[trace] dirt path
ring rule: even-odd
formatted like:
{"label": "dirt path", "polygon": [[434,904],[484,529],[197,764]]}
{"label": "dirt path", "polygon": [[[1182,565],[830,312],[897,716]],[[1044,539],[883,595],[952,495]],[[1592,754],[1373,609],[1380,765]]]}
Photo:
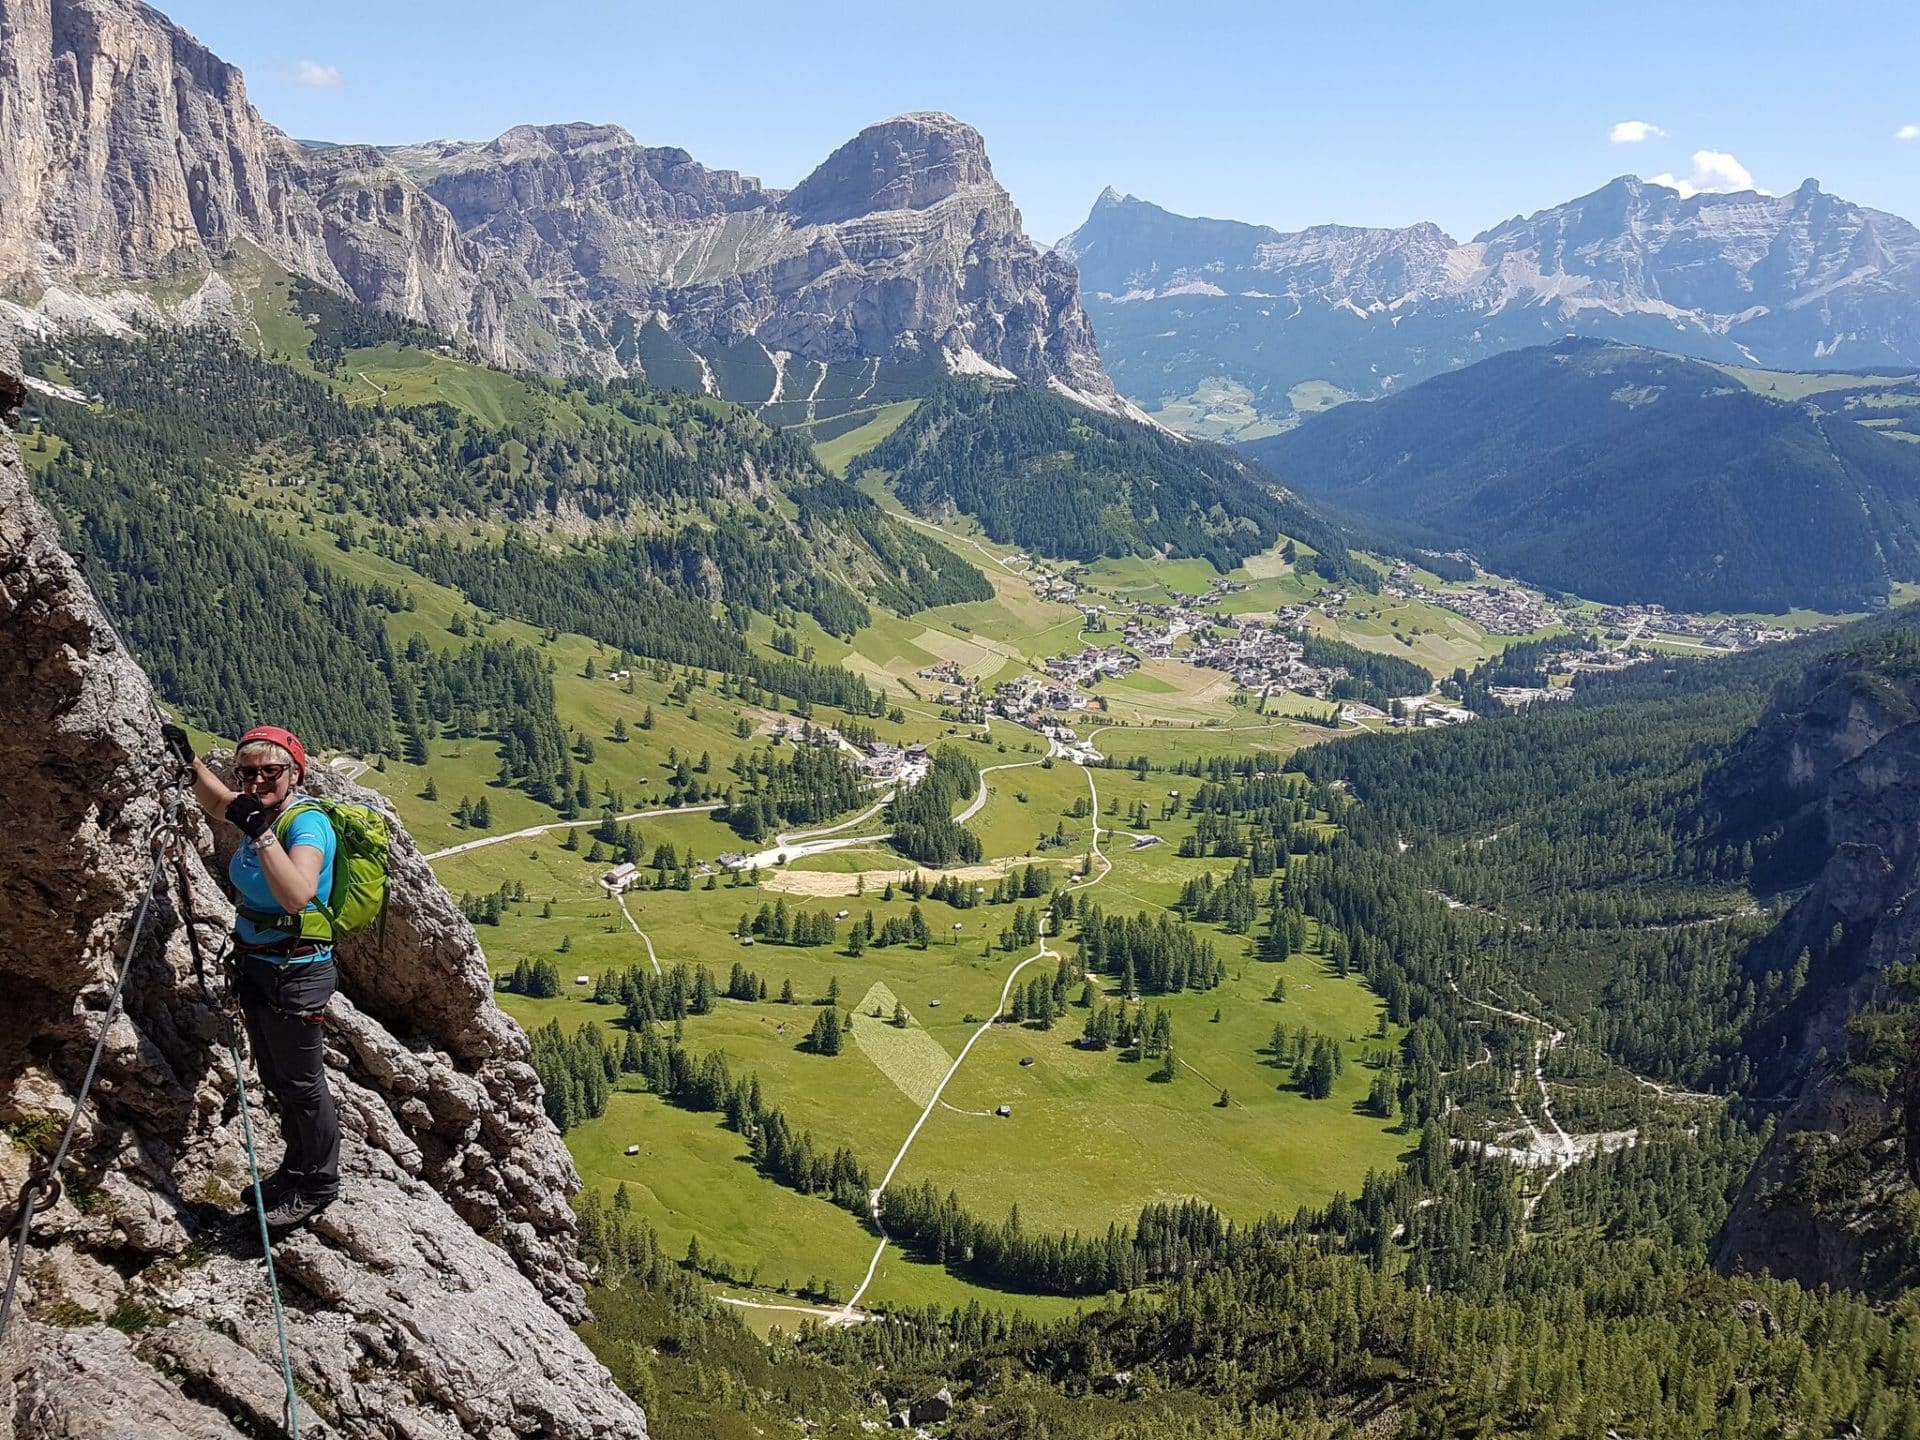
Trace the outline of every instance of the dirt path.
{"label": "dirt path", "polygon": [[837,834],[860,824],[883,811],[886,805],[894,799],[895,792],[890,789],[874,805],[850,818],[833,825],[807,831],[776,834],[775,844],[781,847],[802,844],[814,839]]}
{"label": "dirt path", "polygon": [[[534,838],[550,832],[569,829],[590,829],[604,823],[604,817],[590,820],[564,821],[486,837],[426,853],[423,858],[432,861],[513,840]],[[697,806],[663,807],[613,816],[613,821],[620,822],[674,815],[708,813],[722,808],[718,803]]]}
{"label": "dirt path", "polygon": [[[943,1092],[978,1041],[988,1032],[1006,1010],[1010,993],[1021,972],[1036,962],[1058,954],[1047,945],[1046,920],[1043,915],[1041,937],[1036,951],[1008,973],[995,1011],[977,1027],[946,1072],[876,1188],[870,1193],[869,1214],[881,1236],[862,1279],[845,1304],[827,1323],[835,1326],[856,1323],[858,1303],[869,1287],[890,1240],[880,1219],[881,1200],[929,1116],[941,1105]],[[1095,820],[1090,851],[1107,867],[1099,875],[1081,882],[1086,889],[1106,878],[1113,866],[1099,850],[1099,797],[1091,769],[1081,767],[1089,786]]]}
{"label": "dirt path", "polygon": [[663,971],[649,936],[639,927],[628,907],[624,891],[608,887],[618,904],[629,925],[642,941],[645,947],[656,976],[663,976]]}
{"label": "dirt path", "polygon": [[[1468,1000],[1473,1006],[1537,1028],[1542,1034],[1535,1040],[1532,1051],[1532,1082],[1539,1092],[1541,1113],[1552,1134],[1542,1131],[1520,1101],[1521,1071],[1516,1065],[1510,1092],[1515,1107],[1531,1139],[1525,1147],[1486,1146],[1481,1148],[1520,1165],[1546,1166],[1549,1171],[1537,1190],[1522,1203],[1522,1234],[1527,1232],[1536,1209],[1552,1185],[1575,1163],[1596,1154],[1637,1142],[1638,1131],[1609,1132],[1604,1134],[1574,1136],[1565,1131],[1555,1115],[1544,1071],[1547,1054],[1567,1041],[1566,1033],[1539,1017],[1479,1000]],[[1457,995],[1462,993],[1450,978],[1448,983]]]}

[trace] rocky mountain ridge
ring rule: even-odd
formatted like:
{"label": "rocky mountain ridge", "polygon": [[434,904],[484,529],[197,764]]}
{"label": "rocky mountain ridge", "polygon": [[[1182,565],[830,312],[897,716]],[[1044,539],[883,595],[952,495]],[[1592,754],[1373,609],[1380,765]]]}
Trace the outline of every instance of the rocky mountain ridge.
{"label": "rocky mountain ridge", "polygon": [[[344,1134],[342,1200],[276,1245],[294,1374],[310,1417],[336,1436],[644,1438],[645,1418],[568,1328],[586,1315],[568,1196],[580,1183],[542,1101],[525,1034],[493,1004],[491,977],[472,931],[403,831],[396,842],[386,926],[341,948],[342,991],[329,1010],[328,1058]],[[206,827],[185,812],[184,891],[169,880],[154,899],[63,1178],[65,1195],[37,1220],[22,1277],[22,1304],[0,1349],[0,1434],[9,1437],[234,1437],[276,1430],[283,1392],[256,1231],[237,1205],[246,1178],[232,1064],[196,975],[189,927],[213,951],[231,920]],[[145,674],[120,644],[28,482],[9,435],[0,446],[0,798],[12,826],[0,867],[0,975],[10,999],[0,1020],[0,1190],[19,1195],[43,1146],[65,1125],[153,864],[148,841],[169,818],[165,765]],[[270,1164],[278,1135],[254,1088],[254,1124]],[[321,768],[308,788],[380,802]],[[0,376],[0,396],[19,396],[12,372]]]}
{"label": "rocky mountain ridge", "polygon": [[1154,412],[1212,380],[1235,384],[1268,429],[1326,402],[1324,387],[1363,399],[1404,387],[1427,374],[1571,333],[1600,336],[1728,363],[1790,369],[1920,365],[1920,229],[1901,218],[1828,195],[1811,179],[1787,195],[1696,194],[1624,176],[1579,199],[1503,222],[1462,243],[1428,223],[1399,229],[1319,226],[1291,233],[1229,221],[1190,219],[1108,189],[1082,226],[1055,246],[1080,269],[1083,294],[1122,392]]}
{"label": "rocky mountain ridge", "polygon": [[773,364],[924,359],[1058,389],[1098,408],[1124,411],[1100,362],[1070,264],[1030,242],[975,130],[943,114],[905,114],[862,131],[788,193],[698,163],[680,149],[642,146],[616,125],[519,126],[490,142],[379,147],[296,143],[261,119],[248,100],[242,75],[156,11],[133,0],[21,0],[0,32],[0,83],[19,100],[0,111],[0,294],[15,325],[120,324],[227,317],[246,310],[228,275],[260,259],[474,345],[494,363],[612,374],[644,373],[649,325],[687,346],[755,344]]}

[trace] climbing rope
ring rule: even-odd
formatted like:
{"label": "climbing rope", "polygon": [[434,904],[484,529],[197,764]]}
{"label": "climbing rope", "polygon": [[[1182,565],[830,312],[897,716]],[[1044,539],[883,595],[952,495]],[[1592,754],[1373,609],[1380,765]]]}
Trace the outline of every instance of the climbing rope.
{"label": "climbing rope", "polygon": [[263,1252],[285,1390],[284,1420],[287,1433],[294,1440],[300,1440],[299,1411],[283,1308],[269,1231],[244,1076],[244,1067],[238,1031],[231,1014],[223,1013],[222,1022],[235,1069],[239,1106],[256,1215]]}
{"label": "climbing rope", "polygon": [[17,1287],[35,1215],[51,1208],[62,1194],[58,1173],[68,1154],[92,1086],[147,917],[172,844],[178,841],[178,829],[170,818],[157,825],[150,838],[155,848],[155,859],[142,898],[128,945],[111,991],[96,1041],[68,1122],[53,1158],[43,1173],[28,1180],[21,1193],[19,1227],[0,1304],[0,1342],[4,1340],[12,1318]]}
{"label": "climbing rope", "polygon": [[222,1036],[233,1063],[255,1214],[261,1241],[285,1391],[283,1418],[287,1436],[300,1440],[299,1404],[292,1367],[282,1299],[274,1260],[244,1072],[245,1064],[243,1033],[235,1017],[236,1000],[230,983],[217,993],[205,968],[185,865],[179,816],[184,803],[184,776],[174,781],[166,815],[149,836],[155,856],[124,956],[117,973],[100,1029],[65,1131],[45,1172],[28,1180],[21,1193],[19,1226],[0,1303],[0,1343],[4,1341],[12,1319],[18,1283],[36,1215],[50,1209],[62,1195],[58,1172],[67,1157],[97,1071],[158,885],[170,859],[179,885],[180,910],[198,982],[208,1004],[219,1014]]}

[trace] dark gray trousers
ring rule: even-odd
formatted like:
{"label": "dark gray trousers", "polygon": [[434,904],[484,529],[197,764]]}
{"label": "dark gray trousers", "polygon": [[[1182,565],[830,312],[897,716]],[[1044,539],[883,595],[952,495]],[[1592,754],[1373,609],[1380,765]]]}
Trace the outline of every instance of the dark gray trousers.
{"label": "dark gray trousers", "polygon": [[261,1080],[278,1105],[286,1146],[281,1168],[309,1198],[331,1198],[338,1192],[340,1138],[333,1096],[325,1073],[322,1013],[337,984],[334,960],[278,965],[249,956],[240,961],[238,992],[244,1022]]}

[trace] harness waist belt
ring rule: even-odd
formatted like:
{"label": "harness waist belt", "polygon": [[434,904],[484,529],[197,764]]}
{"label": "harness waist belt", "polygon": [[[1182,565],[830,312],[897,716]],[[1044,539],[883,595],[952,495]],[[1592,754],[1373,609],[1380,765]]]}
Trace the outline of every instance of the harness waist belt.
{"label": "harness waist belt", "polygon": [[296,960],[309,959],[317,955],[331,953],[331,944],[296,941],[261,945],[244,942],[236,938],[233,943],[233,951],[241,957],[257,959],[276,964],[283,964]]}

